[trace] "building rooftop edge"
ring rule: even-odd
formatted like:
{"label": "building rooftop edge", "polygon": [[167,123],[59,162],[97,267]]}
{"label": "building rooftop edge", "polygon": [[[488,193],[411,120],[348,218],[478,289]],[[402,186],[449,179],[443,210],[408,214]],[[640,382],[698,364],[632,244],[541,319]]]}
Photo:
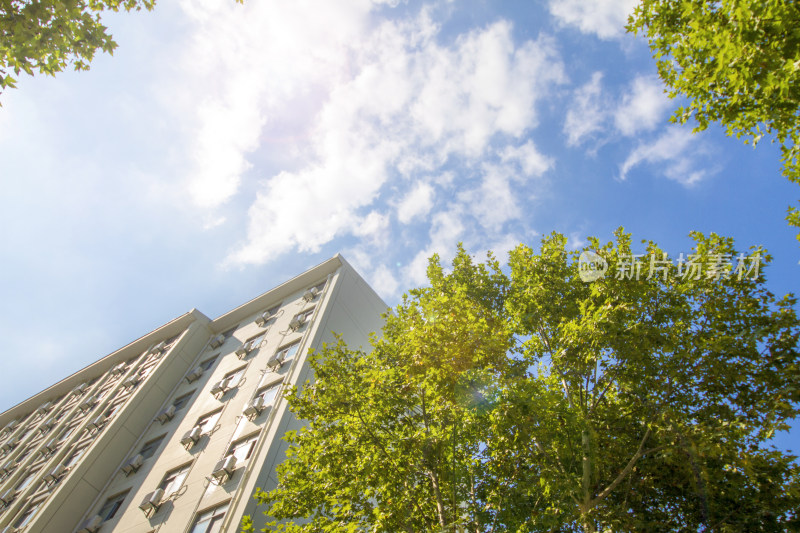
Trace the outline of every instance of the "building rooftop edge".
{"label": "building rooftop edge", "polygon": [[131,357],[133,353],[141,352],[156,341],[183,332],[191,323],[198,322],[205,325],[214,333],[219,333],[236,324],[276,299],[282,299],[320,277],[334,273],[342,266],[354,272],[355,271],[338,252],[332,257],[218,317],[212,320],[200,311],[194,308],[92,363],[76,371],[63,379],[0,413],[0,425],[36,407],[50,398],[67,392],[96,373],[101,374],[120,362]]}

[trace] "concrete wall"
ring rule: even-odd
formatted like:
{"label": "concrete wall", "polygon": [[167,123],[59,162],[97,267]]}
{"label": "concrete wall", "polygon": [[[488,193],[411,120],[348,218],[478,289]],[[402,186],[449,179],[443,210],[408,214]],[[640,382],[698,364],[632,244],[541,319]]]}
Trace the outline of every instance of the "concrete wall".
{"label": "concrete wall", "polygon": [[[236,531],[243,514],[257,514],[251,498],[256,486],[268,487],[276,465],[285,457],[286,444],[279,437],[302,424],[288,411],[286,402],[279,396],[258,415],[248,418],[242,413],[259,389],[271,384],[300,384],[312,378],[307,360],[308,351],[334,341],[333,331],[341,334],[350,347],[367,346],[370,333],[381,329],[385,304],[340,256],[336,256],[212,321],[195,310],[106,357],[0,415],[0,427],[35,410],[46,398],[55,400],[54,411],[69,413],[49,435],[53,435],[78,419],[80,427],[47,459],[25,459],[19,467],[34,465],[39,477],[0,516],[0,528],[13,523],[32,499],[43,498],[45,503],[24,531],[48,533],[75,531],[79,523],[97,514],[108,498],[125,492],[124,502],[114,516],[102,524],[101,532],[141,533],[161,529],[166,532],[189,532],[198,513],[228,502],[230,506],[222,525],[224,531]],[[179,490],[162,501],[155,512],[145,514],[138,505],[161,484],[167,472],[189,465],[189,470]],[[230,478],[215,480],[212,475],[215,465],[226,456],[232,444],[251,436],[256,437],[251,457],[240,462]],[[132,391],[122,383],[154,360],[148,350],[156,341],[183,332],[145,377]],[[74,449],[89,444],[82,458],[57,482],[46,486],[39,481],[46,472],[65,461]],[[121,469],[148,441],[164,436],[154,455],[128,476]],[[219,411],[217,423],[192,446],[180,442],[202,416]],[[266,365],[279,348],[296,341],[300,342],[296,357],[273,370]],[[12,460],[26,449],[40,450],[47,439],[28,431],[23,442],[0,460]],[[221,395],[210,391],[226,374],[242,368],[243,376],[237,386]],[[192,399],[169,420],[162,422],[153,418],[180,397],[190,392]],[[110,420],[98,431],[87,430],[93,418],[115,403],[121,404]],[[19,426],[0,439],[0,445],[43,421],[29,415]],[[77,408],[83,399],[103,389],[107,395],[87,414]],[[216,355],[215,363],[198,379],[191,382],[185,378],[197,365]],[[236,352],[246,340],[263,333],[263,339],[258,348],[240,357]],[[294,315],[313,308],[311,319],[297,330],[289,327]],[[0,489],[15,486],[24,474],[18,469],[0,483]],[[280,305],[280,311],[263,326],[255,321],[265,310]],[[71,389],[89,379],[97,379],[81,397],[72,397]],[[234,331],[220,347],[212,348],[208,341],[224,331]],[[309,287],[324,285],[323,292],[310,300],[303,297]],[[116,375],[110,370],[125,360],[129,364],[123,375]]]}

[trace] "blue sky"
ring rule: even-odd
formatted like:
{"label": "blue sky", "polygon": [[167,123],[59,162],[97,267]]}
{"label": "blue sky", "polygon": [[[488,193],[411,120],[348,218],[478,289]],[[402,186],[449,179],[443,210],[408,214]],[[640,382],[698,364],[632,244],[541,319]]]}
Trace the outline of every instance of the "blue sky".
{"label": "blue sky", "polygon": [[476,254],[491,248],[501,256],[519,241],[536,246],[542,234],[557,230],[569,236],[571,246],[582,246],[590,234],[607,241],[619,225],[633,232],[634,240],[652,239],[673,256],[690,250],[690,230],[732,235],[741,249],[763,244],[775,258],[767,273],[770,289],[778,295],[797,289],[800,249],[783,217],[799,191],[780,176],[777,147],[764,143],[755,150],[713,128],[699,134],[667,122],[678,102],[666,98],[645,42],[623,31],[631,0],[404,2],[355,0],[320,2],[163,0],[153,12],[108,15],[104,19],[120,46],[113,56],[98,56],[89,72],[20,79],[18,88],[0,94],[1,275],[0,328],[8,386],[0,390],[0,405],[8,407],[194,307],[213,318],[340,251],[391,305],[407,289],[423,283],[427,257],[435,252],[449,260],[459,240]]}

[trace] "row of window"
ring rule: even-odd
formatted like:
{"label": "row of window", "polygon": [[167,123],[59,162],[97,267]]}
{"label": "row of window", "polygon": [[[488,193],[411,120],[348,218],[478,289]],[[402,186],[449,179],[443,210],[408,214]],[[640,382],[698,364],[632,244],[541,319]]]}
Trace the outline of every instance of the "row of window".
{"label": "row of window", "polygon": [[[192,527],[191,533],[217,533],[229,504],[225,504],[198,513]],[[257,433],[233,442],[218,465],[230,464],[237,465],[247,461],[253,453],[257,440]],[[166,473],[158,487],[158,496],[162,501],[181,489],[193,463],[189,462]],[[187,434],[182,442],[189,443],[190,435],[200,435],[212,432],[224,408],[219,408],[198,418],[192,429]],[[259,388],[248,406],[260,405],[265,406],[271,404],[275,399],[281,387],[281,381]],[[129,492],[125,491],[109,498],[101,508],[98,514],[103,522],[112,519],[123,504]],[[277,349],[269,362],[281,364],[290,360],[295,356],[300,345],[299,339]],[[265,331],[246,340],[235,353],[241,358],[260,347],[266,335]],[[144,443],[138,454],[144,460],[154,456],[167,434],[163,434]],[[246,365],[224,374],[223,379],[217,385],[224,382],[224,389],[232,389],[239,385],[246,369]],[[215,356],[205,360],[192,372],[187,377],[187,381],[192,382],[214,366],[219,356]],[[178,397],[172,402],[170,411],[172,415],[187,406],[197,390],[192,390]],[[301,325],[308,321],[314,312],[313,307],[295,315],[292,323]],[[279,312],[280,304],[262,313],[262,326]],[[221,333],[218,344],[220,345],[236,331],[238,326]],[[142,503],[142,509],[157,510],[158,503],[148,500]],[[318,293],[324,287],[324,282],[313,289]],[[231,472],[224,472],[225,476],[230,476]],[[154,493],[148,494],[148,499],[153,497]],[[212,478],[218,473],[214,471]]]}
{"label": "row of window", "polygon": [[[28,505],[12,524],[13,528],[24,528],[32,519],[38,510],[47,498],[47,494],[43,494],[35,496],[33,501]],[[75,449],[75,450],[62,465],[61,471],[62,475],[77,463],[85,452],[89,445],[88,441]],[[40,473],[39,468],[31,471],[20,480],[14,488],[12,494],[14,496],[29,486],[31,483]],[[59,479],[59,475],[54,473],[50,480],[47,475],[44,479],[44,483],[56,483]],[[6,505],[11,504],[10,500]]]}
{"label": "row of window", "polygon": [[[191,469],[193,462],[189,462],[167,472],[155,491],[148,495],[139,507],[150,516],[157,511],[161,503],[180,490]],[[239,465],[248,461],[253,453],[258,437],[257,433],[238,440],[231,444],[222,460],[218,465],[212,476],[220,480],[219,476],[230,477]],[[198,514],[195,521],[192,532],[216,531],[216,529],[206,529],[219,521],[224,515],[224,505]],[[130,488],[107,499],[98,512],[101,522],[105,522],[114,518],[128,496]],[[163,435],[146,443],[140,451],[140,455],[147,458],[153,456],[165,436]],[[230,467],[221,465],[230,465],[231,470],[222,470]]]}
{"label": "row of window", "polygon": [[[36,435],[11,462],[0,468],[0,476],[5,477],[39,447],[45,435],[53,429],[63,417],[77,405],[77,415],[69,421],[69,425],[61,429],[57,435],[42,446],[36,460],[26,467],[26,474],[15,482],[13,488],[4,492],[3,510],[23,491],[30,487],[41,473],[42,464],[82,425],[84,418],[117,383],[117,378],[126,372],[130,364],[134,364],[142,356],[138,356],[117,365],[106,376],[99,376],[81,384],[68,394],[47,402],[34,411],[11,422],[4,428],[3,433],[8,438],[0,451],[6,454],[22,442],[39,420],[46,419],[38,425]],[[32,495],[33,499],[13,521],[12,527],[16,529],[25,528],[49,496],[47,489],[59,481],[81,458],[91,443],[90,436],[101,429],[127,399],[124,394],[117,398],[86,426],[87,432],[85,439],[79,440],[66,460],[42,477],[42,490],[38,489]],[[145,353],[144,361],[136,374],[142,378],[152,371],[161,355],[175,339],[169,339]],[[99,390],[90,397],[81,399],[85,392],[103,377],[108,378]],[[15,429],[23,422],[28,422],[13,435]],[[55,412],[51,417],[45,418],[55,407]]]}
{"label": "row of window", "polygon": [[[134,387],[152,372],[160,356],[177,337],[157,345],[148,352],[146,359],[135,375],[128,378],[123,384],[125,389]],[[227,504],[200,514],[191,533],[216,531],[214,524],[220,523]],[[257,414],[265,406],[273,402],[280,387],[279,383],[260,388],[246,409]],[[166,497],[181,487],[190,465],[186,465],[176,470],[168,472],[160,486]],[[250,457],[257,437],[236,441],[231,447],[226,457],[234,457],[238,463]],[[267,365],[274,369],[295,356],[300,344],[299,340],[279,348],[269,361]],[[14,522],[13,527],[21,528],[27,525],[47,496],[33,497],[37,499],[30,503]],[[220,409],[199,418],[194,427],[201,435],[212,431],[221,413]],[[266,335],[264,331],[246,341],[236,353],[241,358],[260,347]],[[98,393],[81,404],[81,412],[86,413],[110,390],[116,380],[111,379]],[[122,498],[110,498],[101,510],[103,521],[113,517],[124,499],[124,493]],[[313,306],[295,315],[290,323],[290,330],[296,330],[309,321],[314,312]],[[77,448],[61,466],[65,472],[78,462],[89,445],[85,444]],[[123,400],[110,407],[87,427],[99,430],[107,419],[111,417]],[[143,458],[149,458],[154,454],[163,439],[163,435],[146,443],[139,452]],[[264,311],[256,321],[260,327],[279,315],[281,304]],[[62,397],[51,402],[47,402],[32,413],[31,423],[44,417],[55,403],[62,401]],[[246,368],[242,367],[225,375],[229,389],[238,385]],[[171,417],[189,403],[195,391],[191,391],[175,399]],[[11,444],[0,447],[0,453],[7,453],[26,436],[33,426],[30,422],[16,437]],[[320,294],[325,285],[324,281],[304,292],[303,301],[310,302]],[[38,473],[36,469],[18,481],[15,487],[17,493],[27,488]],[[121,376],[140,356],[121,363],[110,371],[111,376]],[[52,424],[48,421],[39,428],[42,435],[46,434],[67,411],[64,407],[53,417]],[[57,444],[67,439],[81,423],[75,423],[63,429],[53,443]],[[100,378],[98,377],[78,387],[70,396],[68,404],[72,406],[74,397],[78,397]],[[30,413],[8,424],[0,437],[8,437],[19,424],[29,417]],[[202,373],[210,369],[216,361],[216,356],[203,362],[195,371]],[[223,342],[235,333],[238,326],[225,331],[221,336]],[[17,465],[29,454],[33,446],[22,452],[16,459]]]}
{"label": "row of window", "polygon": [[[220,533],[221,529],[221,525],[229,506],[229,501],[197,513],[190,533]],[[123,504],[127,493],[123,493],[109,499],[101,509],[98,515],[102,521],[106,521],[112,518]],[[23,525],[14,527],[21,527],[27,524],[27,520]],[[36,509],[33,509],[34,514]]]}
{"label": "row of window", "polygon": [[[7,438],[6,442],[0,447],[0,455],[6,454],[16,447],[33,428],[36,422],[45,418],[50,411],[59,404],[63,403],[54,415],[40,424],[39,429],[40,434],[44,434],[54,427],[55,423],[62,418],[90,386],[96,383],[101,377],[95,377],[91,381],[83,383],[74,389],[66,398],[62,396],[44,403],[31,413],[22,416],[8,423],[0,432],[0,438]],[[82,413],[89,411],[102,397],[108,393],[116,381],[113,377],[124,373],[130,364],[140,357],[138,356],[127,362],[120,363],[110,371],[112,378],[106,382],[100,390],[90,398],[81,401],[79,408]],[[171,339],[159,344],[163,347],[159,350],[152,349],[147,353],[147,357],[135,378],[138,382],[151,372],[162,352],[169,347],[168,343],[175,340]],[[15,435],[14,430],[20,427],[21,422],[27,422]]]}

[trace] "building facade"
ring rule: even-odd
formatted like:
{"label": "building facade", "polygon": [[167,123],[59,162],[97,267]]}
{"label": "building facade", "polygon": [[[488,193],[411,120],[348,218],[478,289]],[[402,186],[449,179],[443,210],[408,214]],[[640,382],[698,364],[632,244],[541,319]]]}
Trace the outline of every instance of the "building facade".
{"label": "building facade", "polygon": [[387,305],[339,255],[212,321],[195,309],[59,382],[0,415],[0,531],[44,533],[151,533],[211,533],[237,531],[242,515],[252,515],[258,525],[263,518],[252,497],[256,487],[268,489],[276,485],[275,467],[285,457],[286,445],[280,436],[302,425],[289,410],[280,393],[289,385],[301,385],[312,378],[307,352],[334,340],[335,331],[351,346],[368,346],[369,333],[380,330]]}

